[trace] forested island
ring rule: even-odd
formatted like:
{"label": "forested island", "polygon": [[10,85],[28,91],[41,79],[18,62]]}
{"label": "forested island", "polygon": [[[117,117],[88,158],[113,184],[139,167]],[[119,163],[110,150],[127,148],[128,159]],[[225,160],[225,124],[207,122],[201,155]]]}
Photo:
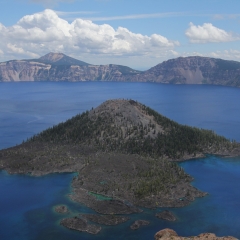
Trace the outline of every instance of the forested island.
{"label": "forested island", "polygon": [[[0,167],[11,173],[31,174],[37,176],[57,172],[78,172],[72,182],[73,191],[71,195],[72,199],[85,205],[94,210],[98,213],[108,215],[137,213],[142,211],[140,207],[154,208],[159,207],[179,207],[186,206],[197,197],[202,197],[208,194],[197,189],[191,185],[192,177],[184,172],[183,168],[179,167],[176,162],[204,156],[206,154],[217,154],[229,156],[235,156],[240,155],[239,144],[216,134],[212,131],[181,125],[163,116],[152,109],[134,100],[115,99],[106,101],[99,106],[76,116],[64,122],[43,131],[17,146],[0,151]],[[82,217],[63,221],[63,224],[69,223],[74,227],[75,221],[79,222],[90,231],[98,232],[98,228],[94,230],[86,224]],[[123,218],[115,219],[121,223],[127,219]],[[88,216],[93,220],[97,217]],[[114,220],[109,216],[109,222]],[[101,221],[100,217],[95,221]]]}

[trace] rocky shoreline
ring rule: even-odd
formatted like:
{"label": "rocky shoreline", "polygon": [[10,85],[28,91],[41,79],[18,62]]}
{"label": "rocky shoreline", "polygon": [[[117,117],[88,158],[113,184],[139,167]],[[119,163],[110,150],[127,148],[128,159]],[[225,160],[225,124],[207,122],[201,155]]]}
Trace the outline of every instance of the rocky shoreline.
{"label": "rocky shoreline", "polygon": [[140,213],[142,210],[132,205],[127,204],[123,201],[115,199],[107,200],[101,200],[103,201],[97,200],[96,196],[91,195],[87,190],[83,189],[74,189],[74,193],[70,195],[71,199],[84,205],[92,209],[98,213],[101,214],[125,214]]}

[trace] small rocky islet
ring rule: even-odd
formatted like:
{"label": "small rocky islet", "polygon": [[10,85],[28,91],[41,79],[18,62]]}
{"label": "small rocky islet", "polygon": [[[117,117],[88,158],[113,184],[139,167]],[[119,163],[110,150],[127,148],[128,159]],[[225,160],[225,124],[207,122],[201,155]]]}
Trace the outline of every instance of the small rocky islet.
{"label": "small rocky islet", "polygon": [[158,213],[157,212],[155,216],[161,219],[169,221],[176,221],[177,219],[175,215],[171,212],[167,210],[163,211]]}
{"label": "small rocky islet", "polygon": [[[211,131],[181,125],[161,115],[152,109],[134,100],[115,99],[106,101],[99,106],[52,127],[36,135],[16,147],[0,150],[0,167],[11,173],[31,174],[37,176],[57,172],[75,172],[79,174],[72,179],[73,192],[70,197],[75,201],[85,205],[103,215],[83,215],[70,218],[66,218],[61,221],[62,225],[75,230],[84,231],[95,234],[101,230],[100,225],[89,224],[88,221],[95,222],[99,224],[109,223],[111,225],[118,224],[127,221],[128,217],[120,217],[115,214],[128,214],[142,212],[141,207],[151,208],[166,207],[184,207],[199,197],[204,197],[207,193],[201,191],[190,185],[193,178],[184,171],[176,162],[190,159],[209,154],[217,154],[231,156],[240,155],[239,143],[232,142],[221,136],[217,135]],[[156,214],[163,219],[173,221],[174,217],[168,212]],[[65,207],[61,205],[54,209],[61,214],[69,210]],[[132,228],[147,224],[140,221],[135,223]]]}
{"label": "small rocky islet", "polygon": [[67,206],[63,205],[59,205],[54,207],[55,212],[63,214],[69,213],[69,210]]}

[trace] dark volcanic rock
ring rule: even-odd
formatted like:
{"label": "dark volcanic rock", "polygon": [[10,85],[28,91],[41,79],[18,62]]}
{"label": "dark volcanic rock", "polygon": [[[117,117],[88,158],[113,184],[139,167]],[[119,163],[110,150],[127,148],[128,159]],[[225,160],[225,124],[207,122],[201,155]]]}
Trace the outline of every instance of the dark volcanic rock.
{"label": "dark volcanic rock", "polygon": [[96,225],[88,224],[86,220],[76,217],[72,217],[74,218],[66,218],[62,220],[61,220],[60,224],[70,229],[79,231],[83,232],[87,232],[91,234],[96,234],[100,232],[101,231],[101,227]]}
{"label": "dark volcanic rock", "polygon": [[118,200],[111,199],[113,200],[101,200],[103,201],[98,200],[93,196],[88,193],[88,191],[81,189],[77,189],[71,197],[74,200],[84,204],[97,212],[101,214],[128,214],[141,212],[141,210],[136,207],[132,205],[128,205],[122,201]]}
{"label": "dark volcanic rock", "polygon": [[176,221],[176,218],[173,213],[167,210],[160,212],[155,215],[155,216],[164,220],[171,221]]}
{"label": "dark volcanic rock", "polygon": [[143,220],[138,220],[134,222],[130,227],[132,230],[136,230],[142,226],[147,225],[149,225],[149,221]]}
{"label": "dark volcanic rock", "polygon": [[122,216],[110,215],[106,215],[88,214],[81,214],[80,216],[83,218],[99,224],[106,225],[116,225],[120,224],[129,220],[129,217]]}

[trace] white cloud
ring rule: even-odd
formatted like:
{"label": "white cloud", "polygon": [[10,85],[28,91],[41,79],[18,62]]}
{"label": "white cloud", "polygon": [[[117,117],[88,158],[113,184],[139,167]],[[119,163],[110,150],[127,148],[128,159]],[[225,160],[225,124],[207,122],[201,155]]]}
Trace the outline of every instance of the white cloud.
{"label": "white cloud", "polygon": [[24,50],[21,48],[17,47],[17,46],[10,43],[9,44],[8,42],[7,47],[11,52],[16,53],[20,53],[20,54],[24,53]]}
{"label": "white cloud", "polygon": [[[122,20],[137,19],[141,19],[158,18],[162,18],[175,17],[184,16],[187,14],[183,12],[164,12],[162,13],[158,13],[142,14],[138,14],[128,15],[118,16],[100,17],[88,17],[89,20],[96,21],[107,21]],[[67,11],[65,14],[67,15]]]}
{"label": "white cloud", "polygon": [[217,20],[230,19],[236,19],[240,17],[240,14],[215,14],[214,16],[213,14],[213,19]]}
{"label": "white cloud", "polygon": [[58,16],[57,13],[47,8],[45,11],[25,16],[18,21],[15,25],[8,27],[0,24],[0,48],[4,51],[6,55],[12,56],[13,54],[21,56],[37,55],[39,56],[48,52],[62,52],[66,54],[72,55],[93,54],[115,56],[137,56],[139,55],[158,56],[167,52],[172,56],[174,47],[180,44],[176,41],[172,41],[163,36],[157,34],[153,34],[150,36],[134,33],[125,28],[121,27],[115,29],[107,24],[98,25],[89,20],[77,19],[70,23]]}
{"label": "white cloud", "polygon": [[190,23],[188,28],[185,33],[188,38],[189,38],[190,42],[194,43],[198,43],[217,42],[228,42],[233,41],[240,40],[240,37],[224,30],[216,27],[214,26],[210,23],[205,23],[201,26],[197,26],[192,23]]}
{"label": "white cloud", "polygon": [[230,60],[235,60],[240,61],[240,52],[239,50],[229,49],[231,50],[218,51],[212,52],[208,54],[210,57],[219,58]]}
{"label": "white cloud", "polygon": [[240,51],[235,49],[231,49],[227,50],[219,50],[211,52],[206,52],[202,53],[198,52],[185,52],[181,54],[182,57],[195,56],[210,57],[214,58],[218,58],[227,60],[231,60],[240,61]]}

